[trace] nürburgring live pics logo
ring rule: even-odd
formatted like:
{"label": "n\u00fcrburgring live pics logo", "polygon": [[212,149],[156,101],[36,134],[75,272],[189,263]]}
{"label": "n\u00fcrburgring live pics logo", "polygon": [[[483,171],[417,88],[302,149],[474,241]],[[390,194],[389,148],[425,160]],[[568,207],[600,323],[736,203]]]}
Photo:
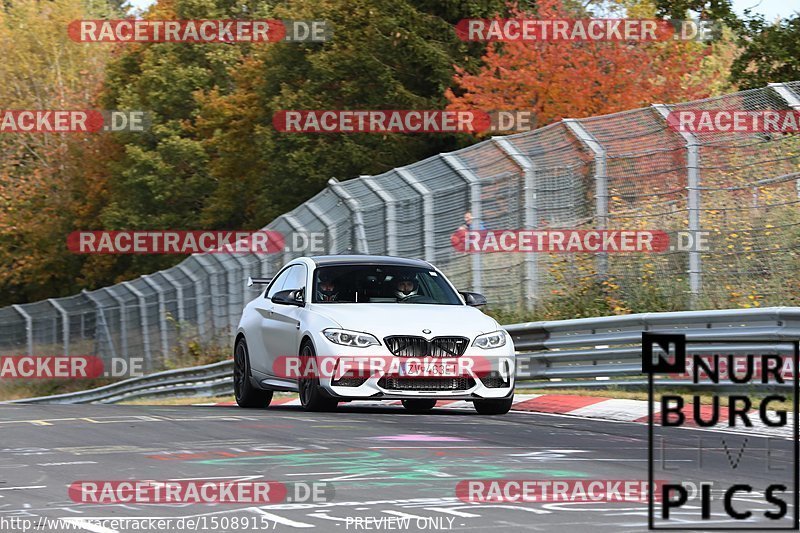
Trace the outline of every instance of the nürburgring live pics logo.
{"label": "n\u00fcrburgring live pics logo", "polygon": [[[648,449],[649,487],[659,478],[658,494],[649,493],[648,526],[651,530],[757,531],[774,530],[797,530],[799,526],[798,465],[798,364],[800,345],[799,341],[753,340],[729,341],[687,340],[685,335],[644,332],[642,338],[642,372],[648,374]],[[679,389],[692,389],[691,404],[679,393]],[[685,432],[684,427],[715,430]]]}

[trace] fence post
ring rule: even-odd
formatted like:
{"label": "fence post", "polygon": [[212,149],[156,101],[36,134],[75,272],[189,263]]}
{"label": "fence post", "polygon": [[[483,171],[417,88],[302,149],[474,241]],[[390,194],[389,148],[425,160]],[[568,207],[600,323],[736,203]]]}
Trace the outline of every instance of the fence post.
{"label": "fence post", "polygon": [[240,254],[234,253],[231,256],[240,268],[242,275],[239,283],[234,285],[237,287],[237,295],[241,294],[241,308],[234,309],[235,312],[230,316],[231,331],[235,332],[240,320],[242,311],[244,307],[248,303],[245,298],[247,293],[246,280],[252,275],[251,270],[251,265],[245,261],[243,257]]}
{"label": "fence post", "polygon": [[16,311],[22,316],[25,321],[26,326],[27,348],[27,356],[33,356],[33,330],[32,319],[31,315],[24,310],[21,306],[17,304],[13,304],[12,308]]}
{"label": "fence post", "polygon": [[338,252],[337,229],[335,223],[316,205],[312,201],[308,201],[305,205],[312,214],[327,228],[330,239],[328,249],[328,253],[334,254]]}
{"label": "fence post", "polygon": [[[290,214],[285,214],[278,218],[283,218],[292,229],[295,234],[300,234],[304,233],[308,236],[308,232],[305,227],[301,224],[297,218]],[[293,257],[293,252],[292,248],[294,244],[294,239],[288,244],[284,238],[284,263],[288,263]]]}
{"label": "fence post", "polygon": [[149,370],[153,368],[152,353],[150,343],[145,296],[129,282],[125,281],[125,282],[120,283],[137,298],[140,314],[140,320],[142,332],[143,345],[145,354],[145,358]]}
{"label": "fence post", "polygon": [[70,333],[69,316],[65,308],[53,298],[49,298],[47,301],[58,311],[62,319],[62,331],[63,353],[65,356],[69,356],[69,337]]}
{"label": "fence post", "polygon": [[784,83],[769,83],[768,87],[774,91],[785,100],[788,105],[795,110],[800,110],[800,98]]}
{"label": "fence post", "polygon": [[176,266],[181,272],[191,280],[194,285],[195,291],[195,303],[197,318],[198,335],[202,340],[206,340],[206,336],[204,311],[204,307],[202,299],[203,288],[201,279],[198,277],[187,267],[182,262]]}
{"label": "fence post", "polygon": [[172,286],[176,291],[176,300],[178,317],[177,318],[179,324],[185,321],[185,315],[183,293],[183,288],[167,270],[160,271],[160,273]]}
{"label": "fence post", "polygon": [[[502,151],[522,170],[524,178],[523,183],[523,191],[524,219],[525,229],[537,229],[539,224],[538,217],[538,201],[536,183],[536,169],[532,160],[520,152],[516,146],[508,139],[504,137],[492,137],[492,141]],[[525,309],[530,311],[535,310],[538,299],[539,274],[538,255],[534,252],[527,252],[523,260],[525,265],[523,277],[524,297],[524,303]]]}
{"label": "fence post", "polygon": [[127,360],[129,359],[127,321],[126,323],[127,316],[127,309],[123,298],[116,294],[112,290],[115,286],[114,286],[103,289],[118,303],[120,312],[120,331],[122,355]]}
{"label": "fence post", "polygon": [[[696,310],[701,290],[702,265],[700,253],[697,246],[700,228],[700,204],[701,200],[700,191],[699,146],[696,136],[692,133],[684,131],[676,132],[684,138],[687,154],[687,185],[688,229],[692,236],[693,246],[689,253],[689,274],[691,307]],[[671,109],[665,104],[656,104],[652,106],[666,121]]]}
{"label": "fence post", "polygon": [[[789,86],[783,83],[769,83],[767,86],[777,93],[781,98],[785,100],[789,107],[796,111],[800,111],[800,99],[795,92],[790,89]],[[800,179],[797,179],[795,183],[796,191],[799,200],[800,198]]]}
{"label": "fence post", "polygon": [[335,178],[330,178],[328,183],[332,192],[344,201],[354,218],[355,232],[356,250],[363,254],[369,254],[368,246],[361,209],[358,203],[342,186]]}
{"label": "fence post", "polygon": [[397,256],[397,233],[396,200],[384,189],[381,186],[373,176],[361,176],[363,183],[381,199],[385,206],[386,213],[385,220],[386,254],[390,256]]}
{"label": "fence post", "polygon": [[213,278],[216,273],[212,270],[207,262],[207,258],[205,254],[198,254],[194,256],[200,266],[207,275],[209,280],[210,294],[210,303],[209,308],[211,313],[212,337],[215,335],[216,331],[219,327],[214,310],[216,306],[215,300],[217,300],[219,296],[219,291],[214,279]]}
{"label": "fence post", "polygon": [[140,278],[155,291],[157,296],[159,312],[159,326],[161,342],[162,360],[167,360],[169,353],[168,333],[166,317],[166,309],[163,290],[149,275],[144,275]]}
{"label": "fence post", "polygon": [[[601,230],[607,229],[608,221],[608,187],[607,164],[607,152],[600,142],[576,119],[564,119],[563,123],[594,155],[595,208],[596,222],[596,229]],[[607,252],[600,252],[597,256],[597,270],[601,278],[606,278],[608,271],[608,257]]]}
{"label": "fence post", "polygon": [[417,179],[412,172],[405,168],[398,168],[394,171],[419,194],[423,201],[423,219],[424,251],[425,260],[431,262],[435,262],[435,248],[433,224],[434,224],[434,213],[433,196],[431,190]]}
{"label": "fence post", "polygon": [[[460,158],[454,154],[450,153],[448,154],[442,154],[442,158],[448,166],[466,182],[469,188],[470,202],[470,209],[474,220],[483,220],[482,210],[481,189],[480,179],[472,170],[468,168]],[[471,253],[471,264],[473,283],[473,290],[477,292],[483,292],[482,270],[482,254],[476,250]]]}
{"label": "fence post", "polygon": [[[100,303],[90,292],[85,289],[82,289],[82,294],[90,301],[94,304],[96,317],[95,322],[95,341],[98,345],[97,339],[98,335],[97,331],[98,327],[98,323],[101,323],[111,352],[112,359],[116,359],[116,352],[113,340],[110,333],[103,306]],[[127,361],[127,353],[124,354]],[[106,290],[107,294],[110,291]],[[97,354],[102,356],[104,354]],[[124,322],[124,316],[123,318],[123,324]]]}
{"label": "fence post", "polygon": [[228,323],[229,332],[234,330],[241,315],[241,309],[238,305],[239,301],[244,299],[244,294],[246,276],[240,262],[232,258],[233,254],[211,254],[214,260],[221,269],[226,285],[224,293],[225,297],[224,315],[223,320]]}

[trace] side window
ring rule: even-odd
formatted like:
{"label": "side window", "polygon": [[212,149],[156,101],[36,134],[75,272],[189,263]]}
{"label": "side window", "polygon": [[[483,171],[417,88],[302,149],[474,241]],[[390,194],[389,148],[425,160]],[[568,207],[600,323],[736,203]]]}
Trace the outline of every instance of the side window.
{"label": "side window", "polygon": [[290,272],[296,268],[296,266],[293,266],[283,271],[274,281],[273,281],[268,290],[266,296],[267,299],[271,299],[274,294],[280,291],[283,287],[286,281],[289,276]]}
{"label": "side window", "polygon": [[305,288],[306,282],[306,267],[303,265],[295,265],[290,268],[289,274],[283,287],[281,290],[296,290]]}

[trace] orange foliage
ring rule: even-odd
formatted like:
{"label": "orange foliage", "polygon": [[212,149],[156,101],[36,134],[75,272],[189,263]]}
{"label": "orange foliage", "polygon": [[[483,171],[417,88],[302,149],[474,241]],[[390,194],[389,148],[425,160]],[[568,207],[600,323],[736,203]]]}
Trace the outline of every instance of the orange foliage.
{"label": "orange foliage", "polygon": [[[514,110],[533,110],[536,117],[536,128],[563,118],[578,118],[621,111],[651,104],[703,98],[709,96],[709,87],[718,80],[693,79],[709,49],[705,44],[676,41],[652,42],[551,41],[515,42],[490,43],[483,58],[484,65],[478,73],[473,74],[457,68],[455,79],[463,94],[448,90],[449,109]],[[548,19],[579,18],[562,5],[562,0],[539,0],[536,15],[512,8],[510,17]]]}

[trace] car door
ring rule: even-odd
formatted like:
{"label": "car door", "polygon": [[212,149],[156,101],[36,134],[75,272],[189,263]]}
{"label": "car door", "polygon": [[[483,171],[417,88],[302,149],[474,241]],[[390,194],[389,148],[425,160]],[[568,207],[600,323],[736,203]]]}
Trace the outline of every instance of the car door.
{"label": "car door", "polygon": [[258,297],[255,302],[254,308],[258,315],[255,334],[251,336],[254,342],[248,342],[248,347],[251,369],[259,374],[273,375],[272,365],[267,354],[271,351],[268,345],[271,337],[266,334],[275,304],[271,301],[271,297],[283,288],[292,267],[288,267],[279,273],[268,287],[264,295]]}
{"label": "car door", "polygon": [[[267,373],[274,375],[275,364],[279,357],[292,356],[299,356],[300,324],[300,316],[304,308],[296,305],[282,304],[270,302],[272,305],[271,312],[264,322],[263,334],[265,338],[267,361],[270,366]],[[290,267],[281,291],[292,290],[304,290],[304,295],[307,295],[306,287],[307,267],[301,263]]]}

